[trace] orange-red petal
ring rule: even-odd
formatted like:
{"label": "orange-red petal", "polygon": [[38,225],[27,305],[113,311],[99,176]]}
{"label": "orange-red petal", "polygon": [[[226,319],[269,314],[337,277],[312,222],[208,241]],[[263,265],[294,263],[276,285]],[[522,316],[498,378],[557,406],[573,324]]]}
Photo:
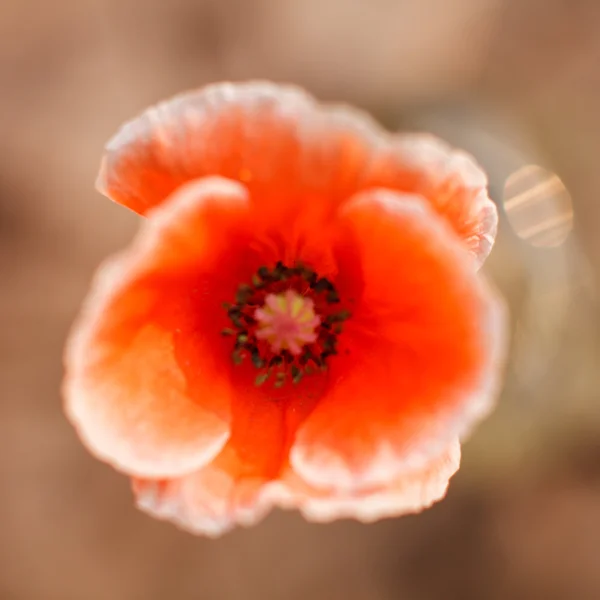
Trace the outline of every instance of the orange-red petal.
{"label": "orange-red petal", "polygon": [[309,486],[288,466],[276,480],[266,480],[260,477],[240,477],[243,468],[232,447],[228,445],[214,462],[195,473],[174,480],[133,480],[133,489],[138,507],[152,516],[175,523],[179,527],[192,533],[217,537],[237,526],[249,526],[258,522],[274,507],[299,510],[309,521],[326,522],[342,518],[353,518],[366,522],[418,512],[427,508],[445,496],[450,479],[458,469],[460,460],[460,443],[455,440],[443,453],[418,470],[406,473],[384,486],[348,493],[341,493],[334,489],[320,489]]}
{"label": "orange-red petal", "polygon": [[339,338],[339,354],[330,361],[328,390],[300,429],[290,455],[291,467],[310,485],[350,492],[388,483],[409,470],[422,469],[491,407],[502,350],[503,308],[482,277],[473,272],[463,245],[447,224],[421,199],[382,190],[362,193],[346,205],[340,220],[340,231],[336,252],[354,261],[356,279],[362,282],[352,309],[353,316],[345,322],[343,334]]}
{"label": "orange-red petal", "polygon": [[[95,454],[129,474],[154,477],[177,476],[194,470],[208,463],[221,449],[229,437],[232,394],[228,363],[220,358],[218,320],[214,319],[216,304],[220,315],[218,268],[221,257],[247,218],[248,198],[241,184],[214,178],[188,184],[150,214],[133,246],[101,268],[81,316],[75,326],[67,348],[64,393],[67,413],[84,441]],[[212,285],[211,295],[204,292],[205,285]]]}
{"label": "orange-red petal", "polygon": [[453,227],[474,257],[477,267],[481,266],[491,251],[497,232],[498,219],[496,205],[488,198],[486,174],[468,153],[453,148],[431,134],[405,134],[395,136],[390,147],[380,153],[371,168],[368,187],[387,188],[417,194],[429,201],[436,211],[444,216]]}
{"label": "orange-red petal", "polygon": [[274,483],[264,492],[263,505],[267,498],[282,507],[299,509],[304,516],[311,521],[326,522],[341,518],[353,518],[365,522],[371,522],[382,518],[399,516],[422,511],[445,496],[450,479],[459,468],[460,460],[460,444],[456,438],[446,450],[419,469],[407,472],[383,486],[343,493],[333,489],[318,489],[306,484],[292,469],[288,469],[282,476],[280,481]]}
{"label": "orange-red petal", "polygon": [[250,525],[264,516],[274,503],[264,494],[277,479],[287,461],[287,454],[297,426],[313,408],[316,398],[306,393],[292,393],[285,388],[278,397],[270,397],[263,389],[249,386],[244,389],[238,389],[232,405],[231,436],[221,453],[206,467],[183,477],[165,481],[142,479],[133,480],[133,488],[138,506],[146,512],[156,517],[172,521],[182,528],[193,532],[213,536],[219,535],[237,525]]}
{"label": "orange-red petal", "polygon": [[259,496],[266,483],[264,478],[238,475],[244,469],[232,448],[227,446],[218,458],[210,464],[194,473],[173,480],[161,480],[137,479],[133,481],[133,490],[138,508],[152,516],[173,522],[181,528],[193,533],[214,536],[220,535],[237,525],[250,525],[261,519],[270,508],[270,503],[260,501]]}
{"label": "orange-red petal", "polygon": [[296,88],[256,82],[243,84],[219,84],[178,96],[149,110],[123,127],[107,146],[97,187],[109,197],[142,214],[161,203],[178,186],[192,179],[209,175],[218,175],[241,181],[250,189],[253,200],[270,213],[293,214],[295,218],[316,212],[330,213],[358,191],[378,187],[422,195],[452,224],[480,265],[490,251],[496,233],[497,215],[495,205],[488,199],[485,174],[467,154],[452,149],[430,135],[388,135],[364,113],[344,107],[319,105],[313,98]]}

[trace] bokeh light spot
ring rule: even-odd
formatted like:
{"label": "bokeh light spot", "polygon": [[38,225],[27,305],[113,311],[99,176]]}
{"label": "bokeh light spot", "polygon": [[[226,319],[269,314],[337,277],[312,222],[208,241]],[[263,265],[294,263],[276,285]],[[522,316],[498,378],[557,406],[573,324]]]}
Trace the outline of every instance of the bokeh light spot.
{"label": "bokeh light spot", "polygon": [[516,234],[522,239],[537,247],[556,247],[564,242],[573,226],[573,211],[571,197],[565,185],[555,173],[537,165],[527,165],[514,172],[507,178],[504,189],[504,206],[507,217]]}

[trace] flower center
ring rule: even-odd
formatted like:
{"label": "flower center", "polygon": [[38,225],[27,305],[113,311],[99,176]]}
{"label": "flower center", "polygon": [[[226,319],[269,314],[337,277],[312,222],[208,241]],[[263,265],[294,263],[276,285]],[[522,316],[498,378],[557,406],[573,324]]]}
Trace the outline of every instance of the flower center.
{"label": "flower center", "polygon": [[275,387],[281,387],[289,380],[298,384],[303,376],[327,368],[327,359],[337,353],[337,339],[342,330],[342,324],[351,314],[346,310],[340,310],[340,299],[335,287],[328,279],[320,277],[311,269],[300,264],[290,268],[278,262],[272,270],[262,266],[252,278],[252,284],[241,284],[236,294],[236,304],[224,304],[232,324],[231,328],[223,329],[223,335],[236,336],[231,360],[238,366],[248,357],[258,372],[255,383],[261,385],[271,378]]}
{"label": "flower center", "polygon": [[269,342],[274,353],[278,353],[285,349],[289,350],[294,357],[300,355],[304,346],[309,343],[314,343],[317,339],[316,329],[322,320],[315,314],[313,299],[302,296],[292,289],[288,289],[283,293],[266,295],[264,307],[256,309],[254,317],[258,324],[256,334],[257,339],[265,339]]}

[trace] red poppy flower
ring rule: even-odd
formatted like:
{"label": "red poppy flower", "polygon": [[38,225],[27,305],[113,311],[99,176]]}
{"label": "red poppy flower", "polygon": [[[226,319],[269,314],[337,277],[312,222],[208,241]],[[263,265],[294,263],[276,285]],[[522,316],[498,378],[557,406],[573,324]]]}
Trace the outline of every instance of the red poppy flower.
{"label": "red poppy flower", "polygon": [[496,229],[496,210],[486,194],[486,178],[470,158],[427,136],[389,136],[361,113],[338,107],[323,107],[297,89],[257,83],[215,85],[161,104],[126,125],[108,145],[98,185],[107,196],[146,217],[134,245],[102,267],[67,347],[64,391],[68,415],[91,452],[131,477],[139,507],[190,530],[216,535],[236,525],[253,523],[273,506],[294,507],[315,521],[347,516],[365,520],[417,511],[442,498],[460,459],[459,441],[492,404],[502,348],[503,319],[500,304],[477,270],[491,249]]}

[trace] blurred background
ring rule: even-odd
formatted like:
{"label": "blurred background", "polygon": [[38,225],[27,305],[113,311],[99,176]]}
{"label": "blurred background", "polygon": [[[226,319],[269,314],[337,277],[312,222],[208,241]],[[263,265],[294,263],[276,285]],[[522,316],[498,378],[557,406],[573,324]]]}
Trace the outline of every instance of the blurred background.
{"label": "blurred background", "polygon": [[[595,0],[68,0],[3,0],[0,6],[0,336],[0,600],[338,600],[598,600],[600,592],[600,320],[597,291],[600,259],[600,2]],[[254,529],[236,531],[216,541],[193,537],[135,511],[126,479],[89,456],[62,415],[59,394],[62,346],[97,263],[129,242],[139,219],[95,193],[93,185],[104,143],[124,121],[158,99],[216,80],[264,78],[301,84],[322,99],[348,102],[365,108],[390,129],[430,130],[473,153],[489,172],[491,192],[501,211],[499,240],[485,269],[507,298],[512,313],[511,356],[500,406],[464,447],[463,468],[453,480],[446,500],[423,514],[366,526],[350,521],[321,526],[305,523],[297,514],[275,513]]]}

